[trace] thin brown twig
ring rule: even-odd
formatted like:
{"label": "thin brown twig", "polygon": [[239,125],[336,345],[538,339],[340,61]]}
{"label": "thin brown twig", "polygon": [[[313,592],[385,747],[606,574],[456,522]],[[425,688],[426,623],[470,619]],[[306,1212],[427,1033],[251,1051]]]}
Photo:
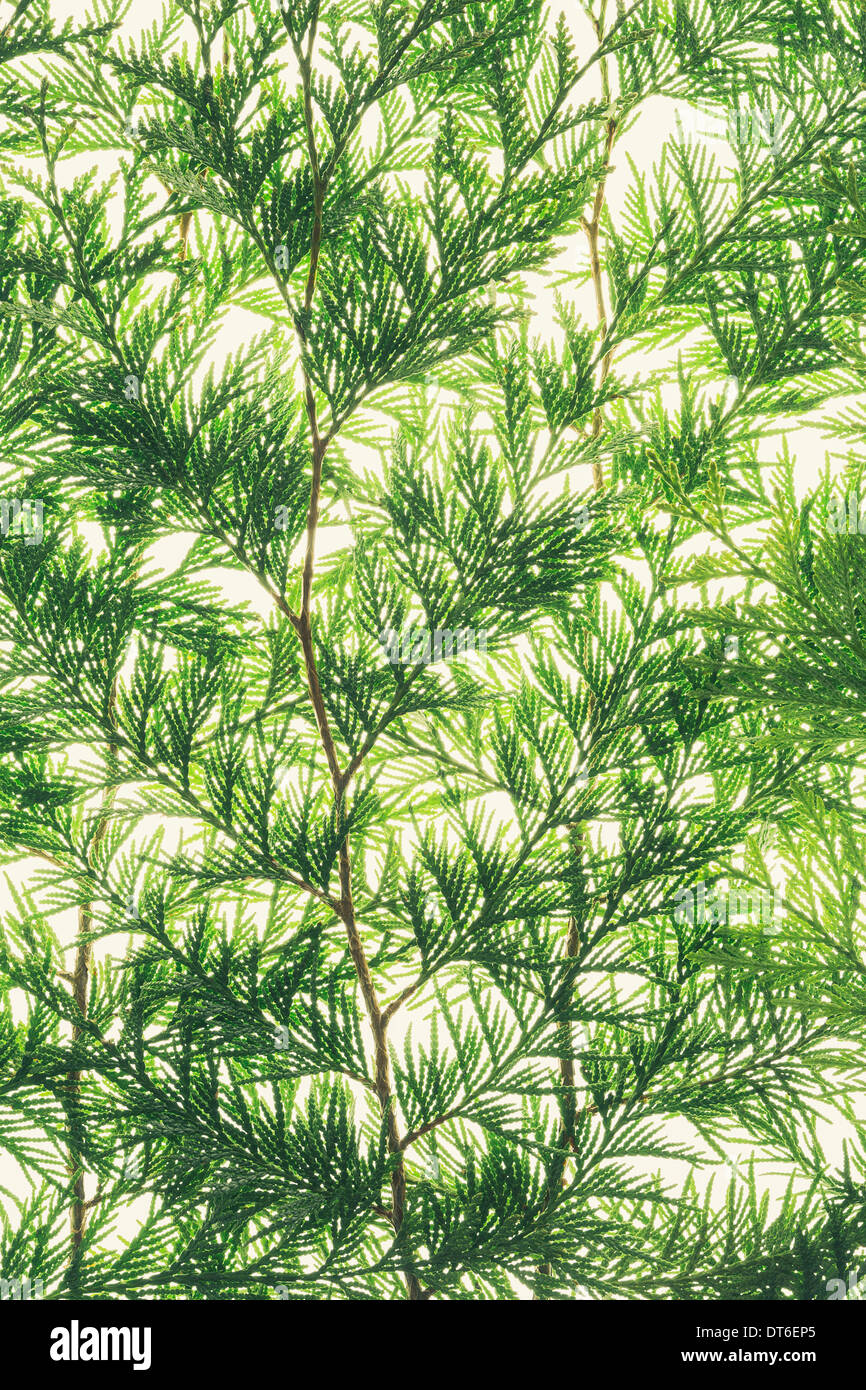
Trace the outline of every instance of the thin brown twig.
{"label": "thin brown twig", "polygon": [[[331,776],[336,811],[341,810],[346,786],[358,764],[354,762],[342,771],[318,676],[312,632],[311,607],[323,463],[330,437],[321,434],[313,385],[306,358],[306,325],[314,298],[322,238],[324,201],[327,182],[320,169],[312,106],[312,53],[316,26],[312,27],[306,52],[295,47],[301,74],[309,162],[314,185],[313,224],[303,318],[294,317],[301,344],[305,389],[305,403],[311,438],[312,471],[306,533],[300,614],[294,615],[283,602],[280,606],[293,625],[301,643],[308,685],[321,741]],[[387,1036],[389,1016],[381,1008],[359,930],[354,906],[349,834],[344,835],[338,858],[340,886],[339,914],[345,926],[349,951],[357,976],[374,1039],[376,1093],[385,1121],[389,1153],[398,1157],[391,1174],[392,1207],[389,1216],[396,1234],[400,1230],[405,1214],[406,1182],[401,1139],[392,1084]],[[423,1301],[429,1294],[412,1273],[406,1273],[405,1280],[410,1301]]]}
{"label": "thin brown twig", "polygon": [[[590,270],[595,294],[597,317],[603,343],[609,330],[599,243],[600,221],[605,202],[607,178],[618,126],[612,107],[607,61],[603,59],[601,64],[603,96],[608,106],[605,146],[605,170],[599,181],[593,201],[590,217],[580,219],[589,243]],[[576,1080],[571,1023],[567,1019],[560,1027],[562,1047],[559,1066],[562,1091],[560,1130],[558,1144],[574,1149],[573,1129],[576,1117]],[[576,916],[571,914],[568,921],[565,949],[565,959],[576,960],[581,946],[580,927]],[[569,827],[573,855],[578,865],[582,860],[586,835],[584,823],[577,823]],[[601,393],[611,369],[612,348],[602,358],[596,390]],[[593,442],[601,436],[604,422],[601,405],[597,404],[593,410],[591,436]],[[592,458],[593,483],[596,494],[604,487],[604,475],[600,457]],[[603,42],[604,6],[595,27],[599,43]],[[589,635],[586,629],[582,637],[584,664],[588,665]],[[588,700],[588,716],[592,726],[595,705],[594,696],[590,688]],[[538,1273],[550,1276],[550,1264],[541,1264]],[[564,1168],[560,1182],[565,1185],[566,1179]],[[537,1292],[533,1300],[540,1300]]]}
{"label": "thin brown twig", "polygon": [[[75,1137],[83,1075],[79,1068],[67,1073],[69,1103],[69,1141],[67,1157],[67,1170],[72,1182],[73,1199],[70,1211],[71,1265],[77,1264],[86,1228],[88,1212],[99,1198],[87,1200],[82,1156]],[[75,962],[71,976],[60,972],[71,984],[73,1000],[82,1019],[87,1019],[92,943],[90,937],[93,921],[92,901],[79,906]],[[112,786],[105,789],[102,799],[101,817],[92,841],[88,857],[92,864],[108,830],[109,816],[116,788]],[[109,720],[114,723],[119,679],[114,677],[108,707]],[[85,1032],[82,1023],[74,1022],[72,1029],[72,1047],[80,1042]],[[109,752],[112,759],[117,756],[118,748],[110,744]]]}
{"label": "thin brown twig", "polygon": [[[605,299],[600,252],[600,219],[605,200],[607,176],[618,126],[616,118],[612,114],[607,120],[605,154],[606,170],[599,183],[594,200],[590,219],[582,218],[581,222],[589,243],[590,269],[595,293],[597,317],[603,341],[608,332],[608,318]],[[603,389],[612,366],[612,349],[608,349],[602,360],[597,385],[598,392]],[[593,410],[591,438],[597,441],[603,429],[602,407],[598,403]],[[596,457],[592,460],[594,486],[598,491],[603,485],[603,473],[600,459]]]}

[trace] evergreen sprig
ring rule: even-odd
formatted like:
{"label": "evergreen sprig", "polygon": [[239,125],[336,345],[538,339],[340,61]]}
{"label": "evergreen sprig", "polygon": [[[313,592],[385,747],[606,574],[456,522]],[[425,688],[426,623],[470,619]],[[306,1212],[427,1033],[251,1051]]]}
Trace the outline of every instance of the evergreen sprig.
{"label": "evergreen sprig", "polygon": [[[768,464],[764,446],[800,417],[819,422],[862,380],[864,89],[863,17],[849,0],[647,0],[551,15],[540,0],[173,1],[133,34],[123,0],[98,0],[87,20],[57,26],[45,1],[19,6],[0,34],[0,169],[6,201],[0,224],[0,432],[7,491],[0,546],[0,842],[8,876],[0,936],[0,1140],[28,1189],[7,1194],[0,1231],[2,1279],[39,1278],[58,1299],[818,1299],[865,1246],[866,1138],[853,1097],[863,1083],[862,809],[853,764],[864,737],[863,580],[859,535],[822,533],[832,480],[798,501],[793,456]],[[736,116],[720,142],[673,129],[650,168],[629,164],[628,139],[666,98],[682,116]],[[862,414],[855,404],[841,419],[845,496],[861,484]],[[823,1153],[828,1116],[850,1139],[840,1168]],[[531,306],[543,287],[556,307],[541,330]]]}

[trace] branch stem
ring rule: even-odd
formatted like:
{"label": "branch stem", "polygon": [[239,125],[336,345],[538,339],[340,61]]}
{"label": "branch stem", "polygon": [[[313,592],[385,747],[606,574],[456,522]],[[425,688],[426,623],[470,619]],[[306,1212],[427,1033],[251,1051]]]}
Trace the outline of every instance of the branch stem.
{"label": "branch stem", "polygon": [[[341,769],[318,674],[312,630],[311,610],[323,464],[330,437],[320,432],[315,394],[307,357],[307,327],[314,300],[323,230],[323,214],[328,175],[321,170],[315,131],[312,100],[312,51],[315,34],[311,32],[306,52],[295,47],[301,73],[309,165],[313,181],[313,224],[303,314],[293,317],[301,346],[306,412],[310,431],[312,468],[300,613],[294,616],[282,605],[300,640],[308,684],[320,738],[331,776],[335,809],[341,811],[346,786],[361,760],[354,760],[345,772]],[[392,1082],[387,1034],[390,1016],[382,1010],[357,922],[354,903],[349,835],[345,835],[339,851],[340,902],[338,911],[345,927],[348,945],[373,1035],[375,1089],[385,1124],[389,1153],[396,1158],[391,1173],[391,1209],[388,1215],[396,1235],[400,1231],[405,1215],[406,1179],[402,1143]],[[409,1301],[423,1301],[428,1295],[413,1273],[404,1274]]]}
{"label": "branch stem", "polygon": [[[83,1159],[77,1136],[82,1079],[81,1069],[73,1069],[68,1074],[68,1124],[69,1140],[67,1156],[67,1169],[72,1185],[72,1202],[70,1210],[70,1264],[76,1276],[89,1212],[97,1200],[87,1201]],[[74,968],[69,978],[74,1003],[83,1020],[87,1019],[92,944],[90,936],[93,923],[93,901],[79,906],[76,948]],[[88,857],[91,865],[108,831],[109,816],[115,793],[115,787],[108,787],[103,791],[101,818],[93,837]],[[115,722],[118,681],[115,675],[108,704],[108,719]],[[72,1029],[73,1048],[82,1040],[85,1030],[82,1023],[74,1022]],[[115,759],[118,751],[115,745],[109,745],[109,755]]]}

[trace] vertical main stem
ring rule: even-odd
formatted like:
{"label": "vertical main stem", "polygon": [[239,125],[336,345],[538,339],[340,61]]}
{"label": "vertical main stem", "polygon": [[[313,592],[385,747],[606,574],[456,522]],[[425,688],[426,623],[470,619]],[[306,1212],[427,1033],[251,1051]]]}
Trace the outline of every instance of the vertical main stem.
{"label": "vertical main stem", "polygon": [[[604,205],[606,189],[606,173],[600,181],[595,197],[590,220],[582,219],[589,245],[590,269],[595,294],[597,317],[603,341],[608,329],[608,319],[605,300],[599,242],[601,213]],[[617,121],[612,115],[608,120],[606,128],[606,164],[609,164],[617,131]],[[601,406],[597,404],[593,411],[591,439],[598,440],[603,428],[603,418]],[[605,384],[611,368],[612,353],[609,349],[602,360],[597,387],[600,391]],[[592,463],[594,484],[597,491],[603,486],[603,475],[600,459],[594,458]]]}
{"label": "vertical main stem", "polygon": [[[608,328],[599,245],[600,220],[605,201],[607,177],[619,123],[614,111],[607,57],[603,56],[600,63],[602,98],[607,105],[605,152],[605,168],[597,188],[590,217],[581,220],[589,242],[590,270],[595,293],[597,317],[604,341]],[[599,45],[604,43],[607,0],[603,0],[598,18],[592,20]],[[597,405],[593,412],[591,438],[596,441],[602,432],[603,422],[601,407]],[[610,370],[612,353],[607,351],[602,361],[598,383],[598,391],[603,388]],[[593,479],[597,491],[603,486],[603,475],[600,460],[593,458]]]}
{"label": "vertical main stem", "polygon": [[[85,1180],[78,1140],[77,1129],[80,1119],[78,1111],[83,1074],[78,1070],[68,1073],[69,1093],[68,1124],[69,1128],[69,1145],[67,1159],[67,1171],[73,1183],[73,1197],[70,1212],[71,1264],[77,1263],[86,1228],[87,1212]],[[78,936],[72,980],[72,993],[74,1001],[81,1014],[86,1016],[91,955],[91,944],[88,937],[92,923],[90,905],[79,907],[78,920]],[[72,1031],[73,1046],[79,1042],[83,1034],[83,1028],[76,1022]]]}
{"label": "vertical main stem", "polygon": [[[605,144],[605,171],[600,180],[594,197],[590,218],[581,220],[588,239],[591,276],[595,294],[597,318],[603,341],[607,334],[608,324],[600,251],[600,221],[605,199],[607,174],[618,128],[617,118],[611,113],[607,118]],[[562,1093],[559,1143],[574,1148],[573,1133],[576,1114],[576,1075],[571,1021],[565,1017],[559,1028],[560,1057],[559,1066]],[[576,917],[572,913],[568,918],[565,952],[566,960],[577,959],[581,944],[580,928]],[[585,826],[580,822],[568,826],[574,863],[580,864],[584,852]],[[604,423],[601,405],[596,405],[593,411],[591,437],[594,442],[601,436]],[[602,360],[597,387],[600,391],[609,376],[612,360],[612,351],[608,349]],[[594,456],[592,463],[594,490],[598,493],[604,487],[604,475],[600,459]],[[611,112],[611,92],[606,60],[602,59],[602,81],[603,97]],[[603,40],[604,9],[595,29],[599,42]],[[594,697],[590,690],[588,705],[591,727],[594,713]],[[584,659],[588,654],[588,635],[584,632],[582,642]],[[551,1265],[539,1265],[539,1274],[550,1275]],[[554,1196],[552,1187],[548,1192],[548,1201]]]}
{"label": "vertical main stem", "polygon": [[[391,1218],[395,1233],[399,1231],[404,1218],[406,1187],[404,1159],[392,1085],[387,1039],[388,1021],[379,1001],[359,931],[354,907],[349,838],[347,833],[340,847],[338,858],[340,885],[339,913],[345,927],[350,955],[356,972],[374,1040],[374,1081],[376,1093],[385,1121],[389,1153],[397,1157],[391,1176],[392,1209]],[[301,643],[308,683],[321,741],[331,773],[335,808],[340,811],[349,777],[340,768],[323,698],[316,665],[308,604],[294,623]],[[305,567],[305,592],[310,596],[313,574],[312,549],[318,505],[315,483],[309,515],[313,518]],[[420,1301],[425,1296],[415,1275],[405,1274],[409,1300]]]}
{"label": "vertical main stem", "polygon": [[[395,1158],[390,1181],[392,1201],[390,1217],[395,1233],[399,1233],[405,1214],[406,1185],[405,1166],[392,1082],[387,1037],[389,1019],[380,1005],[358,926],[354,905],[349,835],[344,836],[338,855],[340,886],[339,914],[346,930],[348,946],[374,1039],[374,1085],[385,1123],[389,1154]],[[335,809],[339,815],[354,768],[341,769],[318,674],[312,631],[311,610],[323,464],[330,437],[321,434],[313,384],[304,359],[305,406],[310,430],[312,467],[303,570],[300,614],[294,615],[283,601],[280,605],[293,624],[301,644],[309,692],[332,783]],[[312,30],[306,52],[296,49],[301,73],[309,160],[314,186],[313,219],[308,276],[305,289],[303,321],[296,315],[295,322],[304,356],[307,349],[306,322],[314,300],[322,238],[326,178],[321,171],[313,122],[311,57],[316,28]],[[414,1274],[404,1275],[409,1300],[419,1302],[427,1296]]]}
{"label": "vertical main stem", "polygon": [[[79,1106],[83,1075],[78,1068],[67,1073],[69,1102],[68,1113],[69,1142],[67,1156],[67,1171],[72,1182],[72,1202],[70,1210],[70,1237],[71,1251],[69,1263],[75,1274],[80,1258],[80,1252],[86,1229],[88,1212],[91,1204],[87,1202],[83,1160],[77,1132],[80,1121]],[[71,977],[72,997],[83,1020],[87,1017],[92,944],[90,938],[93,919],[92,902],[79,907],[75,962]],[[103,793],[101,820],[95,832],[88,858],[92,864],[97,850],[107,834],[109,813],[114,797],[114,790],[110,788]],[[118,683],[115,676],[108,706],[109,720],[114,726]],[[73,1046],[81,1040],[85,1031],[81,1023],[75,1022],[72,1029]],[[117,746],[110,745],[109,751],[112,758],[117,756]]]}

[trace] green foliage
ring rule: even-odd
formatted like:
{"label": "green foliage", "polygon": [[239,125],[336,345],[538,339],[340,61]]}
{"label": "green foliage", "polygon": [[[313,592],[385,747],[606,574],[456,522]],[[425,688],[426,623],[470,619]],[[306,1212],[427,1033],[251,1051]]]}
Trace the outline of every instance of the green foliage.
{"label": "green foliage", "polygon": [[[7,498],[40,499],[40,535],[29,513],[0,540],[0,842],[7,871],[0,939],[0,1141],[29,1190],[7,1194],[0,1231],[0,1274],[43,1278],[53,1297],[195,1299],[820,1298],[865,1245],[866,1140],[855,1102],[864,1034],[861,814],[852,764],[866,734],[866,633],[860,536],[822,531],[832,483],[798,501],[792,457],[768,466],[762,442],[862,385],[863,234],[863,16],[848,0],[650,0],[558,17],[536,0],[282,0],[174,0],[133,38],[121,0],[99,0],[87,20],[58,28],[46,3],[23,5],[1,33],[0,433]],[[651,169],[625,158],[627,139],[665,98],[681,111],[772,113],[729,123],[724,150],[681,129],[661,141]],[[787,880],[779,929],[675,910],[695,890],[772,889],[782,864]],[[828,1115],[850,1138],[841,1166],[824,1155]],[[529,306],[550,289],[556,313],[539,333]],[[837,422],[842,439],[863,441],[862,409]],[[614,173],[630,168],[619,208],[605,205]],[[864,460],[852,454],[841,486],[859,488]]]}

